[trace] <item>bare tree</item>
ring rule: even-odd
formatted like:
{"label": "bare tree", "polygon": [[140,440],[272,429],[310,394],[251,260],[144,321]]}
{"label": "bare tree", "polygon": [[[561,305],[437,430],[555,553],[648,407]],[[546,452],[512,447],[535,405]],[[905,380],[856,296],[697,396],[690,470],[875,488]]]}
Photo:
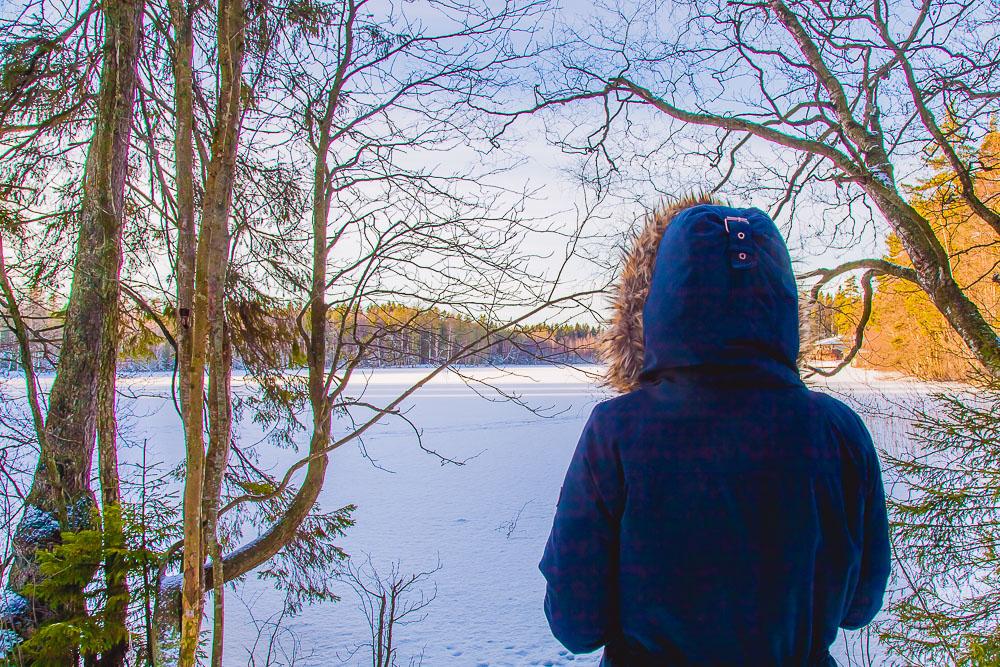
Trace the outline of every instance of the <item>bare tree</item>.
{"label": "bare tree", "polygon": [[313,658],[313,654],[304,652],[301,638],[291,626],[290,604],[288,598],[281,608],[266,617],[258,617],[254,610],[254,601],[249,601],[239,597],[245,608],[256,631],[256,637],[250,646],[245,647],[248,656],[247,667],[294,667],[301,660]]}
{"label": "bare tree", "polygon": [[[518,323],[547,310],[576,306],[600,291],[600,287],[559,293],[557,285],[524,269],[530,260],[522,245],[532,229],[516,213],[519,195],[500,208],[509,192],[479,185],[479,174],[435,173],[405,163],[415,155],[431,156],[466,139],[457,129],[467,122],[469,97],[484,96],[503,82],[493,68],[523,57],[512,50],[512,30],[538,10],[539,4],[511,5],[498,14],[469,5],[439,5],[454,30],[435,34],[401,16],[397,27],[361,14],[364,2],[343,2],[333,16],[333,29],[321,32],[322,40],[289,55],[276,110],[292,107],[289,130],[313,152],[311,226],[305,238],[311,240],[311,274],[307,280],[288,272],[273,276],[286,281],[285,290],[305,293],[292,335],[300,339],[309,369],[307,395],[313,422],[308,455],[287,469],[269,494],[241,494],[225,505],[224,512],[246,503],[269,501],[288,489],[297,471],[305,469],[304,478],[280,521],[224,566],[237,576],[267,559],[285,545],[317,500],[330,451],[356,440],[385,416],[402,417],[398,406],[439,373],[508,335]],[[411,336],[437,337],[423,321],[431,309],[445,307],[473,312],[518,308],[518,314],[489,319],[471,336],[426,357],[428,372],[413,387],[380,404],[352,394],[351,378],[368,361],[372,349],[400,347]],[[383,327],[366,329],[363,314],[386,299],[406,299],[411,308],[388,315]],[[337,412],[352,420],[345,434],[333,439],[331,419]],[[320,55],[304,58],[298,51]]]}
{"label": "bare tree", "polygon": [[357,647],[350,654],[351,659],[365,648],[370,655],[372,667],[396,667],[398,663],[398,627],[421,622],[426,618],[425,610],[431,605],[436,597],[436,586],[433,593],[427,593],[419,586],[441,569],[440,561],[433,569],[411,574],[402,573],[399,562],[392,562],[387,572],[380,572],[368,555],[363,563],[356,565],[351,561],[341,577],[356,594],[370,632],[370,642]]}
{"label": "bare tree", "polygon": [[[527,109],[500,111],[511,119],[553,107],[589,101],[595,106],[590,117],[556,136],[562,147],[587,155],[598,185],[638,165],[639,179],[666,178],[668,191],[680,181],[715,191],[725,188],[761,196],[770,191],[771,214],[835,219],[833,230],[817,229],[836,239],[851,235],[856,220],[884,220],[902,243],[912,267],[874,258],[809,273],[820,287],[846,272],[859,270],[906,280],[925,292],[988,374],[1000,375],[1000,351],[995,322],[970,300],[952,274],[950,257],[930,222],[910,204],[902,184],[926,150],[944,156],[957,177],[964,202],[994,231],[993,244],[1000,235],[996,191],[981,185],[987,171],[977,157],[958,150],[961,140],[989,132],[987,118],[1000,109],[1000,69],[992,3],[925,0],[915,4],[878,0],[860,3],[799,1],[675,2],[621,0],[599,5],[590,16],[567,18],[558,56],[544,63],[535,103]],[[666,174],[654,173],[664,159]]]}
{"label": "bare tree", "polygon": [[[221,0],[217,7],[216,49],[220,75],[212,132],[211,155],[206,170],[201,217],[193,275],[178,274],[178,284],[185,282],[185,290],[193,290],[189,335],[183,339],[190,348],[184,352],[191,365],[181,383],[187,383],[187,402],[181,406],[185,425],[187,475],[185,479],[183,588],[180,657],[180,665],[195,665],[200,632],[204,594],[203,566],[206,553],[218,558],[216,517],[223,475],[230,446],[231,416],[230,383],[232,360],[225,307],[225,296],[230,250],[230,213],[234,187],[240,122],[242,117],[245,11],[243,0]],[[208,373],[208,448],[203,438],[203,401],[206,369]],[[213,648],[212,665],[221,665],[221,635]],[[214,590],[218,608],[223,604],[221,585]]]}

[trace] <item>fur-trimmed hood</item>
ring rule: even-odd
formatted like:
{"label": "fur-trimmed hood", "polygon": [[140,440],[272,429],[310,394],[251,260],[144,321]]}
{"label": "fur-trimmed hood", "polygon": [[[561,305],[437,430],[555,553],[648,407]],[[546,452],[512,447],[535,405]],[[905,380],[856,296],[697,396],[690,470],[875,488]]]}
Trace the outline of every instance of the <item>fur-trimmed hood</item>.
{"label": "fur-trimmed hood", "polygon": [[607,365],[606,384],[626,393],[672,369],[709,365],[766,367],[791,382],[799,382],[796,361],[799,346],[797,290],[788,252],[782,236],[770,218],[760,210],[728,207],[706,195],[686,196],[649,214],[626,255],[614,295],[614,313],[602,340],[601,355]]}

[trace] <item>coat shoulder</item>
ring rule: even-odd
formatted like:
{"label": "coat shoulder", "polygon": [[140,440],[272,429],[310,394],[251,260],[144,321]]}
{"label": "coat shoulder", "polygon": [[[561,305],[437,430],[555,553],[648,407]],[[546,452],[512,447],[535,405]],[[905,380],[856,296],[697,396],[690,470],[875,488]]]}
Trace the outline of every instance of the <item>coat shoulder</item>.
{"label": "coat shoulder", "polygon": [[863,477],[870,484],[881,478],[879,455],[872,436],[860,415],[844,401],[824,393],[810,390],[811,397],[820,407],[832,430],[841,449],[842,455],[846,454],[862,472]]}
{"label": "coat shoulder", "polygon": [[623,393],[608,398],[599,402],[593,407],[590,419],[591,424],[596,433],[608,436],[626,434],[632,425],[648,420],[652,411],[659,411],[659,407],[654,403],[646,386],[639,386]]}

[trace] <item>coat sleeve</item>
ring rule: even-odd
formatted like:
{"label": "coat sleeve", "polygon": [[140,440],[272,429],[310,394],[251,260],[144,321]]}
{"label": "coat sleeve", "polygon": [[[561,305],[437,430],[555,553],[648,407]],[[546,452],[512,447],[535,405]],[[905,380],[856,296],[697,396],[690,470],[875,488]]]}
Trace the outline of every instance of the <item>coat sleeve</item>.
{"label": "coat sleeve", "polygon": [[860,446],[865,454],[867,491],[864,504],[864,517],[862,527],[862,554],[859,581],[841,625],[845,629],[859,629],[872,621],[882,606],[891,567],[891,550],[884,488],[878,456],[870,435],[862,420],[854,414]]}
{"label": "coat sleeve", "polygon": [[613,445],[602,437],[596,408],[585,427],[569,466],[561,491],[551,532],[539,567],[546,580],[545,613],[554,636],[572,653],[586,653],[596,650],[608,642],[617,627],[617,568],[620,518],[623,494],[620,463]]}

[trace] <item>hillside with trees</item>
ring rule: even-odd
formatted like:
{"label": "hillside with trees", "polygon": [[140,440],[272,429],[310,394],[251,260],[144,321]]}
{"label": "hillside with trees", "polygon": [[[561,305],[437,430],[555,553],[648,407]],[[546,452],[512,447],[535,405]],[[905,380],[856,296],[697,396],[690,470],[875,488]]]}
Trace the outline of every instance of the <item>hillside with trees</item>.
{"label": "hillside with trees", "polygon": [[[870,320],[864,328],[864,344],[858,356],[858,364],[872,368],[895,371],[930,380],[963,380],[983,369],[924,291],[909,282],[886,274],[876,278]],[[949,258],[951,271],[956,281],[994,327],[1000,329],[1000,246],[988,224],[972,210],[962,195],[956,174],[935,151],[926,160],[932,175],[909,189],[912,204],[931,224]],[[984,201],[995,201],[1000,195],[1000,135],[993,120],[990,132],[977,147],[965,142],[957,145],[966,160],[980,165],[975,180],[977,192]],[[821,301],[824,311],[828,310],[826,332],[847,339],[853,339],[862,311],[862,294],[855,279],[849,277],[834,292],[824,295]],[[897,235],[889,234],[884,259],[900,266],[913,266]]]}

